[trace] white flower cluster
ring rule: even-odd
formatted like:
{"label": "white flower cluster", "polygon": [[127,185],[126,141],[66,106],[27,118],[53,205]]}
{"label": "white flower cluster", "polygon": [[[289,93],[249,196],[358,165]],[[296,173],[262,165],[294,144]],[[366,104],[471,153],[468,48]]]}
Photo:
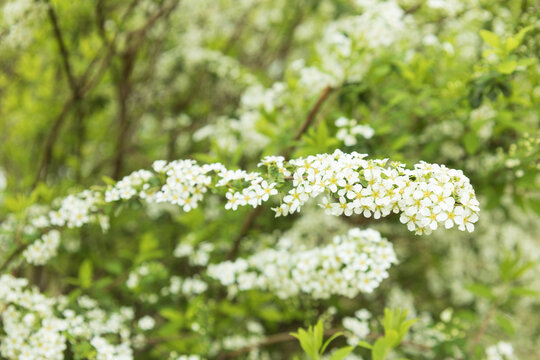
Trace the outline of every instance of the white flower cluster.
{"label": "white flower cluster", "polygon": [[488,347],[486,351],[487,360],[514,360],[518,358],[514,355],[514,350],[512,344],[505,342],[500,342],[495,345]]}
{"label": "white flower cluster", "polygon": [[162,288],[161,293],[163,295],[167,295],[171,294],[175,295],[182,294],[188,297],[200,294],[205,292],[208,288],[208,284],[196,276],[189,278],[182,279],[178,276],[172,276],[170,280],[170,284],[168,287]]}
{"label": "white flower cluster", "polygon": [[153,177],[153,173],[147,170],[138,170],[125,177],[116,183],[115,187],[105,192],[105,201],[108,202],[116,201],[122,199],[127,200],[138,194],[144,196],[145,192],[141,192],[139,193],[134,190],[137,187],[142,186],[143,191],[151,187],[146,182]]}
{"label": "white flower cluster", "polygon": [[355,146],[358,142],[357,138],[360,136],[366,139],[370,139],[374,134],[374,130],[370,126],[358,124],[355,119],[350,119],[343,117],[339,117],[335,122],[335,124],[339,129],[336,135],[336,138],[343,141],[346,146]]}
{"label": "white flower cluster", "polygon": [[198,355],[184,355],[186,354],[180,355],[179,355],[175,353],[169,357],[170,360],[202,360],[202,358]]}
{"label": "white flower cluster", "polygon": [[346,331],[347,341],[349,345],[355,346],[360,341],[366,338],[369,333],[370,333],[369,322],[372,316],[370,312],[366,309],[362,309],[355,312],[355,317],[347,317],[343,318],[342,322],[343,326]]}
{"label": "white flower cluster", "polygon": [[[49,298],[41,294],[37,289],[30,287],[26,279],[15,278],[10,275],[1,275],[0,280],[0,308],[4,309],[0,314],[0,318],[4,332],[0,337],[0,355],[7,359],[40,360],[63,359],[68,340],[71,344],[77,341],[90,341],[98,352],[98,359],[113,359],[132,360],[132,354],[130,346],[130,332],[125,322],[133,318],[133,310],[125,308],[119,313],[108,314],[98,308],[95,301],[86,297],[78,298],[79,315],[72,310],[66,308],[67,299],[63,297]],[[119,345],[112,345],[102,337],[109,334],[118,334],[121,341]]]}
{"label": "white flower cluster", "polygon": [[384,1],[368,0],[359,2],[364,9],[362,15],[343,17],[333,22],[328,25],[322,39],[317,48],[321,65],[301,69],[301,81],[305,84],[308,91],[314,81],[323,80],[327,73],[332,80],[327,80],[322,85],[338,86],[346,81],[359,81],[364,77],[377,53],[394,44],[406,34],[406,24],[404,20],[404,10],[394,1]]}
{"label": "white flower cluster", "polygon": [[141,285],[142,280],[158,278],[163,278],[166,273],[166,269],[162,263],[154,261],[150,262],[146,262],[141,264],[130,272],[126,281],[126,286],[130,289],[134,289]]}
{"label": "white flower cluster", "polygon": [[97,350],[96,360],[129,360],[133,359],[133,352],[129,344],[125,343],[121,343],[117,345],[110,344],[104,337],[96,336],[90,341],[91,345]]}
{"label": "white flower cluster", "polygon": [[233,262],[229,261],[208,266],[208,275],[228,287],[231,294],[240,291],[255,289],[270,291],[281,298],[289,298],[306,292],[317,299],[324,299],[334,295],[340,295],[353,298],[360,292],[371,293],[388,275],[387,270],[397,261],[392,244],[381,237],[380,233],[371,229],[365,230],[355,228],[350,230],[346,236],[336,236],[331,244],[306,250],[294,250],[289,248],[267,249],[257,253],[246,259],[239,259]]}
{"label": "white flower cluster", "polygon": [[39,240],[33,242],[22,254],[26,261],[31,264],[38,265],[43,265],[50,259],[55,256],[56,256],[58,247],[60,243],[60,232],[57,230],[52,230],[42,236]]}
{"label": "white flower cluster", "polygon": [[[68,228],[81,227],[90,222],[94,218],[91,212],[97,209],[95,206],[97,202],[101,197],[101,193],[88,190],[87,190],[75,195],[70,195],[62,200],[60,208],[58,210],[49,212],[49,220],[51,225],[62,226],[67,226]],[[47,226],[45,222],[43,225]]]}
{"label": "white flower cluster", "polygon": [[[235,210],[240,206],[258,206],[280,192],[283,187],[293,184],[279,207],[273,209],[278,217],[299,211],[309,199],[325,193],[339,201],[333,202],[328,198],[323,199],[323,206],[329,214],[350,216],[354,214],[378,218],[401,212],[400,221],[417,234],[428,234],[440,227],[450,228],[456,225],[460,230],[472,232],[479,213],[479,204],[469,180],[462,171],[447,168],[443,165],[420,162],[411,170],[405,168],[404,164],[393,162],[387,167],[387,159],[365,160],[366,155],[354,152],[350,154],[337,150],[332,154],[321,154],[285,161],[283,156],[266,156],[258,166],[268,166],[268,175],[256,172],[249,173],[243,170],[229,170],[220,163],[198,165],[195,160],[157,161],[152,164],[155,172],[140,170],[127,176],[103,192],[86,190],[63,199],[58,210],[49,211],[47,215],[36,216],[32,221],[33,226],[38,229],[51,225],[56,226],[79,227],[98,220],[104,230],[108,227],[108,217],[100,212],[100,204],[126,200],[137,197],[150,203],[166,203],[181,206],[186,212],[196,208],[209,188],[217,189],[222,188],[228,189],[225,208]],[[50,253],[37,257],[35,249],[45,249],[45,241],[39,242],[25,254],[31,262],[43,264],[57,245],[54,238],[47,240]],[[205,265],[208,261],[208,250],[201,246],[201,251],[191,261],[196,264]]]}
{"label": "white flower cluster", "polygon": [[12,47],[16,47],[20,46],[24,47],[28,45],[32,40],[33,23],[40,20],[44,15],[46,11],[47,6],[43,1],[23,0],[12,0],[6,2],[2,9],[3,20],[7,26],[7,33],[5,37],[5,42]]}
{"label": "white flower cluster", "polygon": [[155,319],[150,316],[144,316],[138,320],[138,325],[141,330],[146,331],[153,329],[155,325]]}
{"label": "white flower cluster", "polygon": [[201,242],[194,248],[191,244],[187,243],[181,243],[175,248],[174,252],[174,256],[180,258],[184,257],[188,257],[189,264],[193,266],[206,266],[208,263],[210,258],[210,254],[214,249],[214,245],[210,243],[206,242]]}
{"label": "white flower cluster", "polygon": [[323,206],[329,214],[350,216],[354,214],[361,214],[366,217],[372,216],[376,219],[387,216],[392,213],[401,213],[400,221],[407,225],[408,229],[419,234],[429,234],[440,226],[450,228],[457,224],[459,230],[473,232],[474,224],[478,220],[479,204],[469,180],[460,170],[448,169],[443,165],[431,164],[423,162],[416,164],[413,170],[406,169],[403,164],[393,162],[390,167],[386,167],[387,160],[363,160],[368,155],[355,153],[347,154],[337,150],[332,155],[323,154],[292,160],[288,163],[296,167],[292,174],[293,180],[293,187],[283,199],[283,204],[275,210],[278,216],[296,212],[310,199],[326,192],[337,198],[340,202],[332,202],[327,198],[323,199]]}

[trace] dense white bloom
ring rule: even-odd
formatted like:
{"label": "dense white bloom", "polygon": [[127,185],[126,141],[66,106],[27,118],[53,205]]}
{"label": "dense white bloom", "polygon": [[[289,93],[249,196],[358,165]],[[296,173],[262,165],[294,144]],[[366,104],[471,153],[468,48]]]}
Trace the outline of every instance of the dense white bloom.
{"label": "dense white bloom", "polygon": [[352,146],[356,145],[358,141],[356,137],[360,136],[366,139],[370,139],[374,134],[374,130],[370,126],[358,124],[356,120],[352,119],[348,119],[344,117],[339,117],[335,122],[335,124],[339,129],[336,135],[337,139],[342,140],[346,146]]}
{"label": "dense white bloom", "polygon": [[387,275],[387,269],[397,261],[391,244],[376,231],[370,230],[351,229],[347,235],[335,237],[332,244],[307,250],[277,249],[267,249],[253,255],[246,259],[239,259],[233,262],[229,261],[209,266],[207,271],[209,276],[218,280],[233,293],[237,290],[261,289],[270,291],[282,298],[296,296],[301,292],[309,294],[315,298],[327,298],[335,294],[353,298],[360,292],[371,293]]}
{"label": "dense white bloom", "polygon": [[155,325],[155,320],[150,316],[145,316],[138,320],[138,325],[141,330],[145,331],[153,329]]}
{"label": "dense white bloom", "polygon": [[361,340],[365,339],[370,332],[369,324],[368,321],[371,317],[371,313],[365,309],[361,309],[356,312],[354,317],[347,317],[343,318],[342,322],[343,326],[346,331],[347,341],[349,344],[355,346]]}
{"label": "dense white bloom", "polygon": [[57,230],[53,230],[43,235],[40,239],[35,241],[23,252],[23,256],[28,263],[36,265],[44,265],[49,259],[53,257],[57,254],[57,250],[60,243],[60,232]]}
{"label": "dense white bloom", "polygon": [[515,356],[513,347],[510,343],[504,342],[499,342],[495,345],[491,346],[486,349],[487,360],[513,360],[518,358]]}
{"label": "dense white bloom", "polygon": [[[1,275],[0,280],[0,308],[4,309],[0,314],[4,332],[0,337],[0,353],[2,357],[10,359],[60,360],[64,358],[64,353],[68,341],[90,341],[97,348],[99,359],[117,359],[132,360],[132,352],[129,339],[130,335],[126,322],[133,318],[133,311],[127,308],[121,309],[119,313],[106,313],[97,307],[96,301],[86,297],[79,297],[79,305],[82,309],[77,313],[70,309],[66,309],[66,299],[62,297],[50,298],[43,295],[35,288],[30,287],[27,280],[15,278],[9,275]],[[120,335],[121,340],[118,345],[111,345],[101,337],[110,334]],[[106,350],[115,349],[110,353]]]}
{"label": "dense white bloom", "polygon": [[[151,171],[139,170],[127,176],[103,193],[87,190],[75,195],[70,195],[62,200],[60,208],[49,212],[48,217],[37,217],[33,221],[36,228],[43,228],[49,225],[73,227],[80,227],[92,221],[102,223],[108,218],[99,212],[99,203],[125,201],[136,197],[149,203],[167,203],[180,206],[186,212],[196,208],[210,188],[227,188],[225,209],[236,210],[241,206],[256,207],[285,191],[281,205],[275,208],[276,216],[283,216],[300,211],[307,201],[324,193],[330,197],[323,199],[322,205],[329,214],[350,216],[357,214],[377,219],[395,213],[401,213],[400,221],[417,234],[428,234],[442,226],[449,228],[455,225],[462,231],[474,231],[474,225],[478,220],[479,204],[468,178],[459,170],[450,169],[442,165],[420,162],[411,170],[398,163],[387,164],[387,159],[365,160],[366,155],[354,152],[349,154],[337,150],[331,154],[321,154],[286,161],[280,156],[267,157],[258,165],[269,167],[268,174],[227,169],[220,163],[200,165],[194,160],[179,160],[166,163],[157,160],[153,167],[166,176],[164,181]],[[201,248],[201,253],[196,253],[190,262],[200,265],[208,263],[208,251]],[[274,174],[279,174],[285,181],[279,184],[274,181]],[[183,254],[187,249],[177,250]]]}

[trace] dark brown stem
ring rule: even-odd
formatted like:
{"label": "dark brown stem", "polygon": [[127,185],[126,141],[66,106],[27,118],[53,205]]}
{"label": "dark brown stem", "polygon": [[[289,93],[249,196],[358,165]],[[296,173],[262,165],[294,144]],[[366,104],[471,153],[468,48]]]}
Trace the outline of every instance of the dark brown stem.
{"label": "dark brown stem", "polygon": [[122,173],[126,152],[128,145],[129,131],[132,126],[132,121],[130,121],[128,111],[128,102],[131,91],[131,83],[130,78],[134,68],[137,54],[145,36],[148,31],[160,18],[167,17],[174,9],[178,4],[180,0],[175,0],[162,7],[152,15],[142,27],[135,31],[128,34],[127,39],[128,47],[122,56],[123,63],[119,81],[117,86],[118,102],[119,109],[118,114],[118,130],[115,153],[114,156],[112,177],[117,180]]}
{"label": "dark brown stem", "polygon": [[78,98],[78,86],[74,75],[73,74],[72,69],[69,58],[69,54],[63,37],[61,32],[56,14],[52,5],[48,1],[48,15],[52,25],[56,41],[58,45],[60,52],[65,73],[68,79],[68,82],[73,94],[73,97]]}
{"label": "dark brown stem", "polygon": [[52,127],[47,136],[44,147],[43,154],[41,161],[32,186],[32,189],[35,188],[41,179],[46,177],[47,171],[51,161],[53,149],[59,133],[62,126],[65,121],[68,112],[70,108],[74,102],[74,98],[70,97],[65,103],[62,110],[53,123]]}
{"label": "dark brown stem", "polygon": [[238,254],[242,240],[243,240],[253,226],[256,219],[262,212],[263,208],[262,206],[258,206],[258,207],[252,210],[245,219],[240,232],[234,240],[233,245],[227,256],[227,260],[232,260],[236,258]]}
{"label": "dark brown stem", "polygon": [[5,270],[13,260],[27,248],[31,243],[32,242],[28,242],[24,244],[20,244],[22,238],[23,226],[19,226],[19,228],[15,236],[15,242],[18,247],[15,251],[13,251],[7,259],[0,266],[0,273],[4,272]]}
{"label": "dark brown stem", "polygon": [[324,88],[316,102],[308,114],[300,128],[293,139],[298,141],[307,130],[313,122],[318,112],[325,101],[328,97],[332,90],[332,87],[328,85]]}
{"label": "dark brown stem", "polygon": [[118,105],[118,131],[114,161],[114,165],[112,177],[117,180],[120,176],[122,171],[128,132],[131,125],[128,116],[128,101],[131,91],[130,77],[134,67],[136,55],[136,47],[124,54],[123,59],[121,74],[117,87]]}
{"label": "dark brown stem", "polygon": [[[238,236],[234,239],[233,246],[227,257],[229,260],[233,260],[238,254],[241,243],[254,224],[257,217],[262,214],[262,206],[259,206],[251,211],[245,220],[240,232]],[[326,86],[316,102],[309,112],[293,140],[299,140],[302,136],[312,124],[316,116],[322,105],[328,97],[332,90],[332,86]],[[285,151],[283,156],[288,157],[288,152]]]}

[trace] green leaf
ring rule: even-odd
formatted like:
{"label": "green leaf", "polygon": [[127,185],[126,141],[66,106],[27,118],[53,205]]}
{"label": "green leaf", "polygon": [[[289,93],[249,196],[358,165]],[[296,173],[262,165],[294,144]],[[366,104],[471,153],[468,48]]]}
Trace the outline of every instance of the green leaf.
{"label": "green leaf", "polygon": [[536,290],[524,287],[515,287],[510,290],[510,295],[517,297],[538,297],[540,294],[540,292]]}
{"label": "green leaf", "polygon": [[354,347],[353,346],[349,346],[340,349],[333,353],[331,357],[330,356],[330,360],[342,360],[351,353],[354,349]]}
{"label": "green leaf", "polygon": [[473,154],[478,150],[480,144],[477,135],[473,132],[468,132],[463,138],[463,143],[467,152],[468,153],[472,155]]}
{"label": "green leaf", "polygon": [[496,322],[507,335],[512,336],[515,334],[515,328],[513,324],[510,319],[509,320],[507,316],[501,315],[496,315],[495,320]]}
{"label": "green leaf", "polygon": [[80,286],[85,289],[89,288],[92,284],[93,274],[93,265],[90,259],[85,259],[79,268],[78,275]]}
{"label": "green leaf", "polygon": [[492,32],[487,30],[480,30],[480,35],[484,42],[495,48],[498,48],[500,44],[500,41],[498,36]]}
{"label": "green leaf", "polygon": [[363,348],[370,349],[370,350],[373,349],[373,346],[369,343],[365,341],[359,341],[357,344],[357,346],[359,346]]}
{"label": "green leaf", "polygon": [[172,308],[163,308],[159,310],[159,314],[166,319],[167,319],[172,322],[179,323],[183,321],[184,317],[183,313],[176,309]]}
{"label": "green leaf", "polygon": [[532,198],[529,198],[527,201],[528,205],[530,208],[532,210],[537,214],[540,216],[540,200]]}
{"label": "green leaf", "polygon": [[517,61],[515,60],[509,60],[502,63],[497,66],[497,70],[502,74],[506,74],[506,75],[510,74],[514,72],[517,66]]}
{"label": "green leaf", "polygon": [[532,25],[530,25],[522,29],[515,35],[515,39],[517,40],[519,44],[521,44],[523,40],[525,35],[531,30],[535,27]]}
{"label": "green leaf", "polygon": [[379,338],[375,343],[373,346],[372,353],[372,360],[385,360],[388,355],[390,351],[390,349],[385,339],[383,338]]}
{"label": "green leaf", "polygon": [[475,296],[485,298],[492,299],[495,297],[491,288],[485,285],[477,283],[473,284],[470,284],[465,287],[468,291],[474,294]]}
{"label": "green leaf", "polygon": [[333,335],[328,339],[326,341],[323,345],[320,351],[321,355],[325,351],[327,347],[333,340],[342,335],[342,334],[343,333],[339,332]]}
{"label": "green leaf", "polygon": [[313,334],[313,340],[314,348],[316,351],[320,353],[320,351],[319,351],[323,345],[324,329],[323,323],[320,319],[314,327]]}
{"label": "green leaf", "polygon": [[509,37],[506,42],[506,51],[509,53],[516,49],[520,44],[520,43],[517,39],[513,37]]}

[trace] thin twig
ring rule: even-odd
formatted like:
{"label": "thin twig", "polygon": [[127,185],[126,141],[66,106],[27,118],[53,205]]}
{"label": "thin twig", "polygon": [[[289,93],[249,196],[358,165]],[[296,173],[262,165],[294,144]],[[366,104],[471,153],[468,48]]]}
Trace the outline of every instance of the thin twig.
{"label": "thin twig", "polygon": [[308,114],[303,123],[301,127],[298,131],[293,139],[298,141],[311,125],[315,118],[322,105],[328,97],[332,90],[332,87],[329,85],[324,88],[315,104]]}
{"label": "thin twig", "polygon": [[227,256],[227,260],[232,260],[236,258],[238,254],[241,243],[243,239],[248,233],[254,224],[256,219],[262,212],[263,206],[258,206],[249,213],[243,224],[240,232],[233,242],[233,246],[229,252]]}
{"label": "thin twig", "polygon": [[[70,86],[73,90],[72,84],[78,84],[77,92],[72,91],[72,95],[65,103],[60,113],[54,121],[45,141],[42,158],[32,185],[31,189],[35,188],[41,179],[45,178],[52,158],[52,152],[60,131],[65,121],[67,114],[70,109],[77,101],[81,99],[93,88],[97,85],[107,69],[110,62],[116,51],[116,43],[121,34],[118,32],[110,43],[105,45],[105,55],[102,55],[104,51],[99,51],[83,73],[78,82],[75,80],[68,62],[66,67],[65,62],[69,58],[63,55],[65,72],[68,74],[68,79],[73,76],[73,83],[70,79]],[[171,12],[180,0],[177,0],[157,11],[142,27],[127,34],[127,38],[137,38],[145,34],[152,25],[162,16]],[[124,14],[121,20],[125,21],[134,8],[138,1],[134,0]],[[64,48],[64,52],[67,56],[67,51],[65,45],[61,45],[57,35],[57,40],[61,49]],[[90,77],[94,68],[98,62],[100,63],[99,67],[92,77]],[[58,25],[54,32],[59,31]]]}
{"label": "thin twig", "polygon": [[472,357],[475,348],[480,342],[487,329],[487,328],[497,309],[499,302],[498,298],[497,300],[493,301],[491,305],[487,315],[484,319],[481,325],[472,342],[469,347],[468,352],[469,357]]}
{"label": "thin twig", "polygon": [[70,87],[75,98],[79,97],[78,96],[78,86],[74,75],[72,69],[69,58],[69,54],[61,31],[59,25],[55,10],[48,0],[48,15],[52,25],[56,41],[58,44],[62,60],[63,65],[68,81]]}
{"label": "thin twig", "polygon": [[[238,254],[241,243],[254,224],[257,217],[261,215],[263,207],[261,205],[251,211],[247,217],[246,217],[239,234],[233,241],[233,246],[227,257],[229,260],[233,260]],[[299,140],[312,124],[316,116],[322,105],[328,97],[332,90],[332,86],[326,86],[321,93],[318,99],[307,115],[296,135],[293,140]],[[282,153],[287,157],[288,151]],[[293,145],[292,149],[294,149]]]}

